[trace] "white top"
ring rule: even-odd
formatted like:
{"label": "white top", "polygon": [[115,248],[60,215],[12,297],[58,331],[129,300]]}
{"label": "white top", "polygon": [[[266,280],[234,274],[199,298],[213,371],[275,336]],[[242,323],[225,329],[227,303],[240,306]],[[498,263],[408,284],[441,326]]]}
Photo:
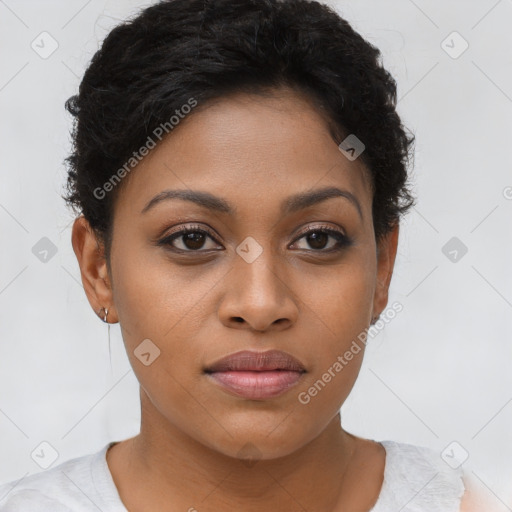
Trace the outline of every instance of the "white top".
{"label": "white top", "polygon": [[[0,512],[128,512],[121,500],[106,461],[106,451],[114,442],[109,442],[98,452],[69,460],[57,466],[15,481],[0,485]],[[462,468],[453,469],[442,460],[439,453],[431,449],[393,441],[380,441],[386,451],[386,458],[383,485],[377,502],[370,512],[458,512],[464,489]]]}

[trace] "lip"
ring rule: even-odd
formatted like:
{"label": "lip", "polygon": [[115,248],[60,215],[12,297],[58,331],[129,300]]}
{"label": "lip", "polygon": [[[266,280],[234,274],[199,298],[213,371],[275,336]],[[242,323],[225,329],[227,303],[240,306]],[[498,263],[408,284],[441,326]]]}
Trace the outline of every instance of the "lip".
{"label": "lip", "polygon": [[276,350],[271,350],[264,352],[259,352],[244,350],[230,355],[215,362],[204,370],[207,376],[229,393],[249,399],[263,399],[275,397],[284,393],[299,382],[302,376],[306,371],[304,365],[297,359],[284,351]]}
{"label": "lip", "polygon": [[263,352],[244,350],[232,354],[218,360],[204,370],[207,372],[240,371],[269,371],[276,370],[305,371],[303,364],[288,353],[280,350],[270,350]]}

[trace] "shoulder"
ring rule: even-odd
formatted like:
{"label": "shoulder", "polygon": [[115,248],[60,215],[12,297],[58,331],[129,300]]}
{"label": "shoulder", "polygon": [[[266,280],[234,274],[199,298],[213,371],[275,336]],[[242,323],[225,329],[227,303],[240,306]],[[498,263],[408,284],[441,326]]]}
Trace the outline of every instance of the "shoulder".
{"label": "shoulder", "polygon": [[17,480],[0,485],[0,512],[75,512],[84,510],[98,510],[94,503],[96,492],[96,488],[93,473],[93,467],[101,461],[102,453],[106,451],[107,445],[98,452],[74,458],[52,468],[33,474],[27,475]]}
{"label": "shoulder", "polygon": [[461,500],[465,490],[462,467],[454,468],[447,464],[436,450],[426,447],[392,441],[380,441],[386,451],[386,459],[383,485],[377,503],[372,512],[378,512],[396,509],[405,512],[459,512]]}

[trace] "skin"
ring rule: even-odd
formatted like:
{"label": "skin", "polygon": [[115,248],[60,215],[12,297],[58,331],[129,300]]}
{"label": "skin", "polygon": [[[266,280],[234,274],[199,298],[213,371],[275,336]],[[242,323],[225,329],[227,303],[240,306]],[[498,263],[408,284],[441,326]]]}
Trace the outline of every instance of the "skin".
{"label": "skin", "polygon": [[[381,444],[354,436],[341,428],[339,410],[357,380],[365,345],[306,406],[296,398],[314,384],[386,307],[398,241],[398,224],[377,247],[372,219],[372,191],[362,162],[347,160],[331,137],[325,120],[310,99],[292,90],[279,89],[272,96],[232,95],[193,112],[139,163],[123,183],[115,207],[110,274],[101,244],[83,216],[74,222],[72,240],[87,297],[95,312],[108,306],[108,322],[120,322],[125,348],[140,386],[141,434],[113,445],[106,458],[121,498],[131,512],[150,510],[214,511],[239,509],[248,512],[274,510],[369,511],[382,487],[385,453]],[[275,348],[287,351],[302,362],[307,370],[299,384],[280,396],[264,400],[248,400],[229,393],[210,381],[202,370],[220,358],[243,349],[264,350]],[[232,215],[213,211],[182,199],[163,201],[142,215],[141,211],[152,198],[166,189],[204,190],[229,202],[237,211]],[[331,198],[285,216],[280,213],[281,203],[292,195],[331,186],[350,191],[360,204],[362,218],[353,203],[342,197]],[[192,225],[212,232],[194,253],[181,235],[164,247],[156,244],[170,233]],[[353,243],[333,253],[327,250],[338,245],[334,236],[315,243],[299,231],[325,225],[350,237]],[[146,367],[133,352],[148,337],[160,350],[160,356]],[[262,247],[262,253],[249,264],[235,250],[248,235]],[[255,461],[248,463],[243,456],[247,442],[255,453]],[[172,245],[189,253],[173,254]]]}

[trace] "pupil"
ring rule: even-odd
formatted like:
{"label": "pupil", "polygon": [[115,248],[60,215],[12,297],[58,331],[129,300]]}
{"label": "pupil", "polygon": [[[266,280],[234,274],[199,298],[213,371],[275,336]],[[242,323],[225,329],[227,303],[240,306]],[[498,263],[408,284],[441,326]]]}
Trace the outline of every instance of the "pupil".
{"label": "pupil", "polygon": [[192,232],[194,233],[189,233],[185,235],[183,235],[185,239],[184,242],[185,246],[190,249],[200,249],[204,243],[204,235],[200,233],[196,232]]}
{"label": "pupil", "polygon": [[[328,236],[326,233],[319,232],[308,235],[308,242],[313,248],[318,249],[324,248],[327,241]],[[320,239],[320,244],[318,244],[318,243]],[[311,242],[312,239],[312,244]],[[324,243],[321,242],[323,241]]]}

